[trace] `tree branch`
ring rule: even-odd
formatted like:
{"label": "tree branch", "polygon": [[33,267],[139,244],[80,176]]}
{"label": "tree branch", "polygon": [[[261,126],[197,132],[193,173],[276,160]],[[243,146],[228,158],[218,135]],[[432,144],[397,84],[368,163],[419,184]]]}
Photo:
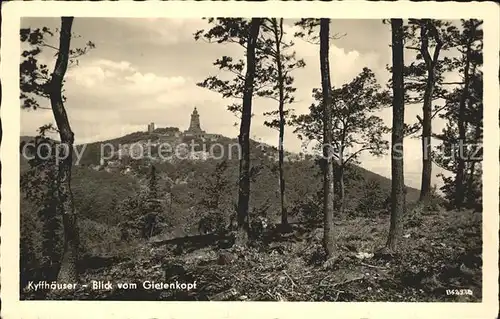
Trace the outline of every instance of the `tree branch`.
{"label": "tree branch", "polygon": [[40,44],[45,47],[51,48],[57,51],[59,51],[59,48],[53,46],[45,43]]}
{"label": "tree branch", "polygon": [[364,147],[366,148],[362,148],[359,150],[350,155],[344,162],[344,165],[346,165],[354,158],[360,153],[363,151],[376,149],[373,147]]}

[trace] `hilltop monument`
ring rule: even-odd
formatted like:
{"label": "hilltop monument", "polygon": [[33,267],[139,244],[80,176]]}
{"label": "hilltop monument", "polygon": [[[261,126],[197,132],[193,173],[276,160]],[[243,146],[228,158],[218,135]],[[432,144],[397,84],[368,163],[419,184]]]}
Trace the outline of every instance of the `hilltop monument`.
{"label": "hilltop monument", "polygon": [[201,129],[200,120],[200,116],[195,106],[191,115],[190,124],[188,129],[181,133],[177,127],[165,127],[157,128],[154,122],[149,123],[147,127],[147,132],[150,134],[154,134],[160,136],[160,138],[171,137],[183,137],[200,138],[204,140],[208,140],[215,141],[223,136],[219,134],[210,134]]}
{"label": "hilltop monument", "polygon": [[206,133],[201,128],[200,121],[200,117],[196,107],[195,107],[191,115],[191,118],[189,128],[184,133],[185,136],[204,137]]}

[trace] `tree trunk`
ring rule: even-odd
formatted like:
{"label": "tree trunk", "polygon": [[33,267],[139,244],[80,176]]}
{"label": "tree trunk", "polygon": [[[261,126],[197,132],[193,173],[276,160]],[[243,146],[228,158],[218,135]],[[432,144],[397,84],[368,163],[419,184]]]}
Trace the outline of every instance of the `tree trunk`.
{"label": "tree trunk", "polygon": [[431,140],[432,130],[431,120],[432,114],[432,94],[434,82],[433,76],[433,72],[429,72],[426,89],[424,96],[423,111],[422,136],[421,142],[422,152],[422,167],[421,184],[420,201],[426,201],[429,195],[431,188],[432,166],[432,158],[431,154],[432,148]]}
{"label": "tree trunk", "polygon": [[239,172],[238,215],[238,232],[236,242],[237,245],[245,245],[248,240],[249,223],[248,216],[250,192],[250,142],[249,138],[250,134],[252,107],[253,88],[256,64],[256,45],[261,22],[261,18],[252,18],[249,35],[247,42],[247,67],[244,87],[242,111],[242,115],[240,127],[239,142],[242,158],[240,159]]}
{"label": "tree trunk", "polygon": [[455,199],[454,197],[455,206],[460,209],[464,201],[465,189],[465,171],[466,167],[464,149],[466,141],[466,121],[465,116],[466,106],[466,102],[469,96],[469,91],[470,73],[469,75],[470,66],[471,42],[473,38],[471,35],[466,51],[464,71],[464,85],[459,104],[459,108],[458,123],[457,123],[459,135],[458,144],[459,149],[458,156],[455,156],[457,161],[457,170],[455,178]]}
{"label": "tree trunk", "polygon": [[425,18],[421,25],[421,44],[420,51],[424,59],[427,68],[428,76],[424,94],[422,128],[422,164],[421,189],[419,201],[426,201],[430,194],[431,188],[432,166],[432,144],[431,140],[432,132],[432,108],[433,94],[435,83],[435,69],[436,65],[442,45],[442,44],[436,29],[435,32],[435,38],[437,43],[432,58],[428,52],[429,30],[432,26],[430,21]]}
{"label": "tree trunk", "polygon": [[[393,71],[392,75],[393,87],[393,104],[392,108],[393,112],[391,160],[391,176],[392,180],[391,201],[391,220],[388,240],[386,245],[388,249],[395,250],[402,230],[401,219],[404,209],[405,198],[404,183],[403,141],[404,133],[404,89],[403,68],[404,64],[403,47],[403,23],[402,19],[391,19],[392,37],[392,53]],[[395,146],[400,145],[400,148]]]}
{"label": "tree trunk", "polygon": [[74,138],[63,102],[62,95],[62,89],[64,77],[68,66],[69,55],[73,17],[61,17],[61,24],[59,50],[55,66],[50,85],[50,96],[51,106],[59,133],[61,142],[60,147],[63,159],[59,159],[58,170],[58,191],[59,209],[62,215],[64,234],[64,247],[60,270],[58,276],[58,281],[72,283],[77,282],[78,276],[76,266],[78,258],[79,238],[77,223],[77,218],[74,207],[73,195],[71,189],[71,179],[72,161]]}
{"label": "tree trunk", "polygon": [[285,183],[283,167],[284,163],[284,145],[283,147],[284,139],[285,122],[284,107],[285,100],[284,89],[284,78],[282,61],[281,50],[281,46],[283,30],[282,29],[283,20],[281,17],[280,22],[280,31],[278,28],[278,23],[276,19],[273,19],[273,25],[276,47],[276,65],[278,73],[279,104],[279,180],[280,194],[281,216],[281,222],[282,226],[288,226],[288,217],[287,208],[285,202]]}
{"label": "tree trunk", "polygon": [[323,205],[324,223],[324,230],[323,245],[328,258],[332,257],[334,252],[333,220],[334,206],[333,208],[334,188],[334,178],[332,162],[333,158],[332,141],[332,107],[331,84],[329,64],[329,29],[330,19],[321,18],[320,23],[320,63],[323,103],[323,157],[324,162],[323,181],[324,201]]}
{"label": "tree trunk", "polygon": [[338,174],[339,186],[338,184],[339,189],[338,194],[339,194],[340,214],[343,215],[345,208],[345,195],[344,176],[344,163],[341,163],[339,167]]}
{"label": "tree trunk", "polygon": [[[474,203],[474,199],[473,196],[470,196],[473,194],[473,190],[475,175],[474,177],[475,173],[476,162],[473,162],[469,165],[471,165],[468,178],[467,179],[467,192],[464,191],[464,194],[466,194],[467,199],[467,203],[470,207],[470,204]],[[465,181],[465,177],[464,175],[464,179]]]}
{"label": "tree trunk", "polygon": [[422,163],[421,186],[421,190],[419,200],[422,201],[426,201],[430,193],[431,187],[432,165],[431,150],[432,152],[431,143],[432,127],[431,123],[432,109],[432,97],[434,82],[434,74],[433,70],[429,69],[425,92],[424,95],[424,100],[422,109],[423,113],[422,128],[421,147],[422,151]]}
{"label": "tree trunk", "polygon": [[[474,185],[475,177],[476,161],[471,161],[470,166],[471,164],[470,171],[467,182],[467,190],[463,192],[466,194],[467,200],[469,207],[473,206],[478,201],[476,197],[474,195]],[[481,136],[481,128],[479,124],[476,128],[474,139],[474,143],[478,143],[479,140]]]}

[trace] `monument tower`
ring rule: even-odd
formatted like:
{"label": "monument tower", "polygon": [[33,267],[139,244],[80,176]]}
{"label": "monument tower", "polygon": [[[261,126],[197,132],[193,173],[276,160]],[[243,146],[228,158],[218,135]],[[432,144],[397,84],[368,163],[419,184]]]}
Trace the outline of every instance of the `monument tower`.
{"label": "monument tower", "polygon": [[190,136],[195,136],[200,137],[204,135],[205,133],[206,132],[201,129],[200,121],[200,117],[196,107],[195,107],[191,115],[190,125],[189,126],[188,130],[185,131],[185,135]]}

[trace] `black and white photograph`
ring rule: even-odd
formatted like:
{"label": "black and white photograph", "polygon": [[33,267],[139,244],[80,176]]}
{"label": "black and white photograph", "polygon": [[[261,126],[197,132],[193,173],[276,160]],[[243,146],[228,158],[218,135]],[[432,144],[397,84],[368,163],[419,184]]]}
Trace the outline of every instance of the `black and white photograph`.
{"label": "black and white photograph", "polygon": [[498,208],[483,209],[485,137],[484,124],[485,21],[474,15],[451,19],[405,15],[382,18],[299,17],[293,18],[245,14],[214,18],[201,12],[199,17],[122,17],[109,12],[109,17],[69,15],[21,16],[18,37],[19,54],[19,135],[17,152],[19,191],[19,261],[18,288],[19,300],[166,301],[398,302],[481,303],[485,297],[483,222],[487,213],[498,214]]}

